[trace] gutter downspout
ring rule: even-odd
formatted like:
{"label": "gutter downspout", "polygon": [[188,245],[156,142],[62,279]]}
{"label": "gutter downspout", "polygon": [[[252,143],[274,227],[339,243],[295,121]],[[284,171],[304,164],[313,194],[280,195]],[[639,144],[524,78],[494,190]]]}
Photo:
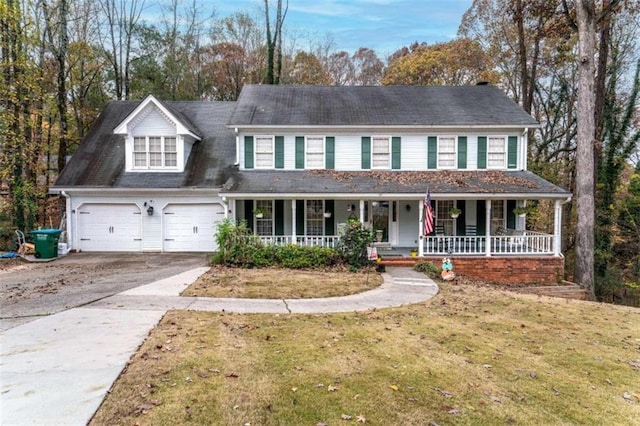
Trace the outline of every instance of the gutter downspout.
{"label": "gutter downspout", "polygon": [[235,165],[238,165],[239,167],[240,161],[240,142],[238,128],[234,128],[234,132],[236,137],[236,142],[235,140],[236,146],[236,154]]}
{"label": "gutter downspout", "polygon": [[562,205],[563,205],[571,201],[572,197],[568,197],[565,201],[557,200],[555,202],[554,215],[554,239],[553,256],[557,257],[561,256],[562,249],[561,251],[562,219]]}

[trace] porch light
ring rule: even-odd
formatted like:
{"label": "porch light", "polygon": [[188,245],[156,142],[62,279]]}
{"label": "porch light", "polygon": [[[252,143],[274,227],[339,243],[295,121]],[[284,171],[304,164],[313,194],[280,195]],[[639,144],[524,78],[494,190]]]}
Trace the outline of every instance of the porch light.
{"label": "porch light", "polygon": [[407,204],[406,207],[405,206],[407,212],[410,212],[411,208],[411,205],[409,204]]}
{"label": "porch light", "polygon": [[149,206],[147,209],[147,214],[150,216],[152,216],[154,212],[154,208],[153,206]]}

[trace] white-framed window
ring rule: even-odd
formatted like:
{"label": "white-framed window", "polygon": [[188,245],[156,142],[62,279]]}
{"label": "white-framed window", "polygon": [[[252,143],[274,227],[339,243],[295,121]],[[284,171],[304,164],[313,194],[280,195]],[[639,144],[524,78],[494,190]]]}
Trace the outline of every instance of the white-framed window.
{"label": "white-framed window", "polygon": [[438,168],[447,169],[451,169],[456,167],[456,138],[453,136],[440,136],[438,139],[438,145],[437,166]]}
{"label": "white-framed window", "polygon": [[324,168],[325,164],[325,136],[306,136],[306,169],[315,169]]}
{"label": "white-framed window", "polygon": [[274,168],[274,136],[255,136],[255,168]]}
{"label": "white-framed window", "polygon": [[264,212],[261,218],[255,217],[256,225],[256,234],[260,236],[272,236],[274,231],[273,218],[273,200],[255,200],[255,209]]}
{"label": "white-framed window", "polygon": [[133,169],[150,169],[177,168],[177,144],[175,136],[135,136],[133,142]]}
{"label": "white-framed window", "polygon": [[371,152],[372,158],[372,169],[390,169],[390,146],[391,138],[388,136],[372,136],[372,148]]}
{"label": "white-framed window", "polygon": [[506,158],[506,138],[502,136],[489,136],[487,139],[487,168],[500,169],[505,168]]}
{"label": "white-framed window", "polygon": [[436,226],[442,226],[444,231],[444,235],[454,235],[454,224],[455,220],[450,216],[450,211],[454,206],[454,200],[437,200],[436,205]]}
{"label": "white-framed window", "polygon": [[501,227],[505,227],[505,204],[506,204],[504,200],[492,200],[491,205],[491,233],[494,234],[497,230],[497,229]]}
{"label": "white-framed window", "polygon": [[305,222],[307,236],[320,236],[324,235],[324,200],[306,200],[306,224]]}

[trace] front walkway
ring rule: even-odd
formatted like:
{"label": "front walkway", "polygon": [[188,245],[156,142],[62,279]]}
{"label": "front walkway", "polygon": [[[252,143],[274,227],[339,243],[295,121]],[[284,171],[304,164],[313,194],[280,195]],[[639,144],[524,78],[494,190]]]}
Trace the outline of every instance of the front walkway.
{"label": "front walkway", "polygon": [[180,292],[210,268],[203,267],[132,289],[80,308],[76,308],[36,320],[0,333],[0,424],[23,425],[27,424],[50,425],[84,425],[90,420],[113,383],[151,330],[169,309],[246,313],[320,313],[347,312],[390,307],[422,302],[438,294],[438,287],[432,280],[408,268],[387,268],[382,285],[378,288],[351,296],[316,299],[261,300],[257,299],[218,299],[179,296]]}

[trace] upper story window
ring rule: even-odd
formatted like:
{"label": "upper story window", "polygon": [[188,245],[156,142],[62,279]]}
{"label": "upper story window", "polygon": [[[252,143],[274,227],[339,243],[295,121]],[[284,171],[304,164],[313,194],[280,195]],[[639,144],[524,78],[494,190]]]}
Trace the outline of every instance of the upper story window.
{"label": "upper story window", "polygon": [[372,168],[377,169],[390,169],[390,137],[374,136],[372,138]]}
{"label": "upper story window", "polygon": [[306,169],[316,169],[325,167],[325,138],[322,136],[306,136]]}
{"label": "upper story window", "polygon": [[438,138],[438,143],[437,164],[438,168],[448,169],[456,167],[456,138],[452,136],[442,136]]}
{"label": "upper story window", "polygon": [[506,146],[504,137],[488,137],[487,148],[487,168],[504,168],[505,166],[506,153],[505,152],[505,146]]}
{"label": "upper story window", "polygon": [[274,136],[255,136],[255,168],[274,168]]}
{"label": "upper story window", "polygon": [[177,150],[176,137],[158,136],[146,136],[144,137],[134,137],[133,150],[133,165],[135,169],[152,169],[173,168],[177,168]]}

